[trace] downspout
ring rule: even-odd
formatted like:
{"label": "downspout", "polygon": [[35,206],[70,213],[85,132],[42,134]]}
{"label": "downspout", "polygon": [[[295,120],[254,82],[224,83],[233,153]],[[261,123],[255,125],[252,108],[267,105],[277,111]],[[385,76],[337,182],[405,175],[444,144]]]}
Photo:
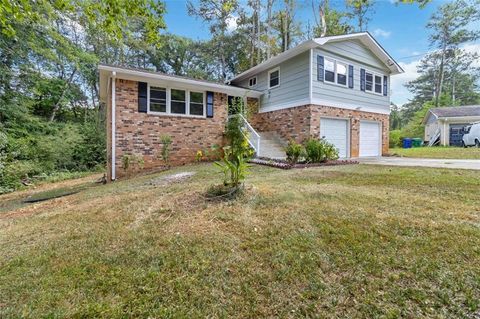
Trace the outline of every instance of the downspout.
{"label": "downspout", "polygon": [[115,123],[116,115],[115,117],[116,111],[116,72],[112,72],[111,78],[112,88],[111,112],[112,133],[111,131],[112,136],[111,165],[111,177],[112,181],[116,179],[116,139],[115,135],[116,133],[116,121]]}

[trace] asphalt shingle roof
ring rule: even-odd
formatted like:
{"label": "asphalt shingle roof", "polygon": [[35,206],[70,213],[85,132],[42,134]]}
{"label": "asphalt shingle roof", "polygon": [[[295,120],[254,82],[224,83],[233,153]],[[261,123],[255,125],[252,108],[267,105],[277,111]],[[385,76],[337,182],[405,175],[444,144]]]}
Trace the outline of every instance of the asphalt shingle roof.
{"label": "asphalt shingle roof", "polygon": [[438,117],[461,117],[476,116],[480,116],[480,105],[471,105],[467,106],[449,107],[433,108],[429,110]]}

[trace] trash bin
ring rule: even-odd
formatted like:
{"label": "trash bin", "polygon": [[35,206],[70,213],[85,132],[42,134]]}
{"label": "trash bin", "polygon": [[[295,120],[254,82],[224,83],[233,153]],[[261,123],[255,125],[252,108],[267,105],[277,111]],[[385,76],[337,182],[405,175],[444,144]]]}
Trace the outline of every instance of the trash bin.
{"label": "trash bin", "polygon": [[412,141],[412,147],[421,147],[423,143],[423,140],[420,138],[413,138]]}
{"label": "trash bin", "polygon": [[404,138],[403,141],[403,147],[404,149],[411,148],[412,146],[412,139],[410,138]]}

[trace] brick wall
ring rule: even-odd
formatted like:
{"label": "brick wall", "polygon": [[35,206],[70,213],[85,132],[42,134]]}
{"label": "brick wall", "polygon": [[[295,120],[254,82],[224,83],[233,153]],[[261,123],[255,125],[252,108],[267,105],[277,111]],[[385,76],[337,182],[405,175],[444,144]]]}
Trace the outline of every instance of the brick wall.
{"label": "brick wall", "polygon": [[[194,162],[197,150],[208,148],[215,144],[222,145],[223,134],[227,116],[227,95],[219,93],[214,93],[214,118],[198,118],[185,116],[155,115],[138,112],[138,82],[116,79],[116,175],[121,178],[125,173],[122,167],[122,156],[127,155],[140,155],[144,161],[144,168],[148,170],[160,167],[164,164],[160,157],[161,147],[161,136],[166,135],[171,136],[172,140],[170,157],[172,165],[179,165]],[[112,171],[109,162],[108,175]],[[111,122],[107,126],[110,132]],[[112,110],[109,104],[107,109]]]}
{"label": "brick wall", "polygon": [[251,123],[254,128],[261,132],[270,131],[275,131],[286,140],[293,139],[300,143],[311,136],[318,137],[320,133],[320,117],[335,117],[349,119],[351,136],[350,137],[350,153],[351,157],[359,157],[359,130],[360,120],[368,120],[380,122],[382,127],[382,154],[387,155],[389,148],[389,116],[384,114],[345,109],[318,105],[305,105],[296,107],[269,112],[254,114],[251,118]]}

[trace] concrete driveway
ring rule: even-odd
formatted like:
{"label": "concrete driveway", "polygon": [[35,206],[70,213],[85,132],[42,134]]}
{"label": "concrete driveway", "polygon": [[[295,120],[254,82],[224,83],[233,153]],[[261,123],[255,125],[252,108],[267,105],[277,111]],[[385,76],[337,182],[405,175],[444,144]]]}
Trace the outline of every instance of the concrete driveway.
{"label": "concrete driveway", "polygon": [[434,159],[416,158],[394,157],[373,157],[371,158],[361,158],[357,159],[361,164],[383,165],[398,166],[421,167],[444,168],[459,169],[463,169],[480,170],[480,160],[469,160],[447,159]]}

